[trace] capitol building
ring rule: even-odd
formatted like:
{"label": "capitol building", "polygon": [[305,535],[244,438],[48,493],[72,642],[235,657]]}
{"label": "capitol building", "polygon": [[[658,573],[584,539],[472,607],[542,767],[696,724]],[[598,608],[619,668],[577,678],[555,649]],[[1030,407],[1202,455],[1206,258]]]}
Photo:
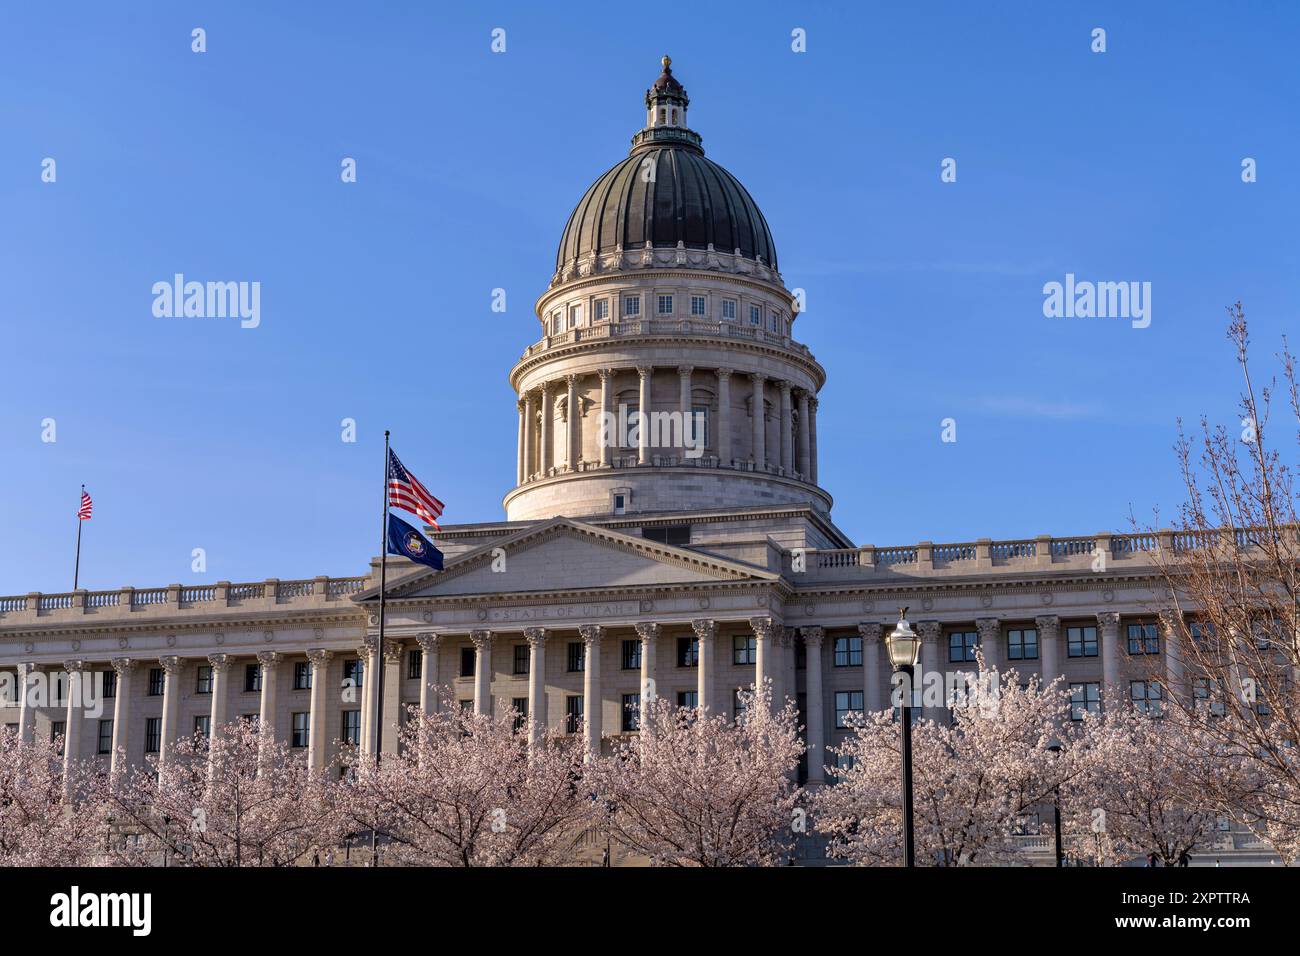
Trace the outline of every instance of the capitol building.
{"label": "capitol building", "polygon": [[[254,715],[317,768],[332,764],[340,741],[392,750],[407,709],[440,707],[435,688],[480,711],[512,706],[603,747],[636,729],[642,692],[734,716],[738,690],[764,678],[797,702],[808,743],[800,781],[816,785],[851,712],[889,707],[890,669],[881,639],[903,605],[923,638],[922,669],[932,673],[972,670],[978,647],[992,665],[1069,682],[1074,718],[1098,709],[1103,686],[1142,702],[1184,679],[1160,612],[1153,549],[1175,546],[1178,535],[1101,533],[944,543],[855,544],[834,524],[832,492],[819,484],[818,396],[829,370],[801,341],[800,299],[783,279],[776,243],[754,196],[711,155],[688,121],[689,98],[666,56],[627,156],[599,176],[576,203],[560,236],[553,277],[536,302],[538,334],[508,370],[518,410],[516,484],[504,493],[504,519],[426,529],[446,560],[442,572],[390,557],[384,649],[378,654],[379,558],[361,555],[344,576],[0,596],[0,670],[21,682],[36,674],[89,673],[103,700],[99,713],[6,700],[0,718],[27,738],[62,734],[70,757],[139,764],[154,756],[164,761],[176,739]],[[383,668],[383,735],[367,715]],[[658,412],[671,428],[608,428],[610,422],[646,421]],[[1223,833],[1221,852],[1253,853],[1242,835]]]}

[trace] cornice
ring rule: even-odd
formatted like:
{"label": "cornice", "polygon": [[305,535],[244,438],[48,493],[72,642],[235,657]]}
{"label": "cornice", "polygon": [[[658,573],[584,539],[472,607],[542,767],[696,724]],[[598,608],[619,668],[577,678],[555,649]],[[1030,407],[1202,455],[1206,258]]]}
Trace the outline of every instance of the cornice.
{"label": "cornice", "polygon": [[117,635],[131,633],[173,633],[249,627],[270,626],[280,628],[305,626],[352,625],[364,626],[365,615],[362,609],[350,603],[333,608],[326,612],[276,612],[272,609],[230,614],[217,610],[211,614],[191,614],[140,621],[121,620],[100,622],[93,619],[66,620],[46,625],[0,627],[0,643],[11,637],[16,639],[42,637]]}

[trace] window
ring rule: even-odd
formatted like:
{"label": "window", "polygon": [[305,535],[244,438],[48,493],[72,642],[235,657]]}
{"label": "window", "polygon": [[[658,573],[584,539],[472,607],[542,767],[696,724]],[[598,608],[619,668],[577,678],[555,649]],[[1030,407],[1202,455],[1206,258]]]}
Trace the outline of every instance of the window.
{"label": "window", "polygon": [[513,648],[513,654],[512,673],[515,675],[527,675],[530,671],[530,647],[526,644],[516,644]]}
{"label": "window", "polygon": [[737,304],[735,300],[724,299],[722,302],[722,318],[725,320],[735,320],[736,316],[736,306]]}
{"label": "window", "polygon": [[673,296],[661,294],[657,296],[657,312],[661,315],[671,315],[673,311]]}
{"label": "window", "polygon": [[97,754],[108,754],[112,752],[113,720],[109,719],[102,719],[98,721],[98,729]]}
{"label": "window", "polygon": [[625,733],[640,730],[640,693],[622,694],[622,705],[621,730]]}
{"label": "window", "polygon": [[707,448],[709,443],[709,407],[705,405],[691,405],[691,419],[688,425],[688,433],[692,447],[702,450]]}
{"label": "window", "polygon": [[210,715],[196,715],[194,719],[194,735],[201,738],[206,739],[210,739],[211,723],[211,719]]}
{"label": "window", "polygon": [[1130,655],[1159,654],[1159,643],[1157,625],[1152,624],[1128,624],[1127,629],[1128,651]]}
{"label": "window", "polygon": [[847,636],[834,638],[833,653],[834,667],[861,666],[863,662],[862,653],[862,637],[858,636]]}
{"label": "window", "polygon": [[735,723],[739,724],[743,723],[747,715],[749,703],[748,692],[740,689],[735,689],[732,693],[732,702],[734,719]]}
{"label": "window", "polygon": [[474,676],[476,663],[476,653],[474,647],[462,647],[460,651],[460,677],[465,678]]}
{"label": "window", "polygon": [[360,741],[361,714],[360,710],[344,710],[341,714],[341,738],[344,743],[355,746],[359,745]]}
{"label": "window", "polygon": [[246,664],[245,671],[244,691],[247,693],[256,692],[260,692],[262,688],[262,673],[260,663]]}
{"label": "window", "polygon": [[1008,659],[1013,660],[1035,660],[1039,658],[1039,646],[1037,629],[1032,628],[1025,629],[1011,629],[1007,633]]}
{"label": "window", "polygon": [[102,696],[106,698],[112,698],[116,696],[117,676],[115,670],[111,669],[103,672],[102,683]]}
{"label": "window", "polygon": [[756,305],[750,305],[750,324],[753,326],[761,326],[762,322],[762,311],[760,306]]}
{"label": "window", "polygon": [[1155,717],[1162,716],[1162,690],[1158,681],[1130,681],[1130,700],[1135,711]]}
{"label": "window", "polygon": [[569,328],[577,328],[581,323],[583,312],[583,308],[581,304],[569,306],[569,319],[568,324]]}
{"label": "window", "polygon": [[515,713],[513,724],[513,728],[516,732],[522,730],[526,726],[528,717],[528,697],[517,697],[512,699],[512,708]]}
{"label": "window", "polygon": [[652,528],[642,528],[642,537],[647,540],[674,546],[684,546],[689,544],[690,538],[690,529],[687,525]]}
{"label": "window", "polygon": [[706,300],[705,296],[700,296],[692,295],[690,298],[690,314],[693,316],[703,316],[707,315],[706,306]]}
{"label": "window", "polygon": [[309,738],[309,714],[305,712],[294,712],[291,716],[291,732],[290,747],[299,749],[307,747]]}
{"label": "window", "polygon": [[979,644],[978,632],[972,631],[962,631],[949,634],[949,662],[974,662],[976,658],[976,650]]}
{"label": "window", "polygon": [[677,639],[677,667],[698,667],[698,651],[699,645],[698,638],[692,637],[683,637]]}
{"label": "window", "polygon": [[1202,646],[1204,646],[1207,640],[1213,636],[1214,630],[1212,622],[1206,622],[1194,621],[1189,624],[1189,632],[1193,641]]}
{"label": "window", "polygon": [[698,706],[698,691],[678,691],[676,697],[678,707],[694,709]]}
{"label": "window", "polygon": [[609,299],[599,299],[594,304],[594,321],[606,321],[609,317]]}
{"label": "window", "polygon": [[145,725],[145,734],[144,751],[147,755],[151,753],[155,754],[159,752],[161,739],[161,717],[152,717],[146,718]]}
{"label": "window", "polygon": [[733,663],[737,665],[751,665],[756,663],[757,651],[757,637],[752,634],[740,634],[733,637]]}
{"label": "window", "polygon": [[1202,677],[1195,680],[1194,687],[1195,708],[1200,709],[1208,706],[1211,717],[1222,717],[1225,712],[1225,704],[1223,699],[1221,682],[1216,681],[1212,684],[1211,679]]}
{"label": "window", "polygon": [[1079,721],[1084,719],[1085,713],[1095,715],[1100,712],[1100,684],[1095,682],[1088,683],[1070,683],[1071,698],[1070,715],[1072,720]]}
{"label": "window", "polygon": [[622,669],[639,669],[641,665],[641,642],[637,639],[621,641],[621,663]]}
{"label": "window", "polygon": [[1072,658],[1098,657],[1098,649],[1097,630],[1095,626],[1067,627],[1067,656]]}
{"label": "window", "polygon": [[582,722],[584,712],[582,695],[568,695],[565,702],[565,732],[569,734],[577,733]]}
{"label": "window", "polygon": [[198,665],[196,673],[196,694],[211,694],[213,690],[213,668],[209,665]]}
{"label": "window", "polygon": [[578,641],[576,642],[568,642],[566,648],[566,668],[568,672],[583,672],[585,669],[585,646],[583,642]]}
{"label": "window", "polygon": [[862,714],[864,710],[864,696],[862,691],[841,691],[835,693],[835,727],[842,729],[848,727],[848,714],[853,713]]}
{"label": "window", "polygon": [[625,513],[626,505],[626,499],[624,494],[615,494],[613,497],[613,512],[617,515],[621,515]]}
{"label": "window", "polygon": [[361,690],[364,680],[364,663],[359,659],[349,659],[343,661],[343,675],[341,685],[343,689]]}
{"label": "window", "polygon": [[312,686],[312,664],[308,661],[294,663],[293,689],[299,691],[306,690],[310,690]]}
{"label": "window", "polygon": [[465,713],[469,713],[473,711],[473,699],[459,699],[457,703],[459,710]]}
{"label": "window", "polygon": [[623,301],[623,315],[626,317],[636,317],[640,315],[641,309],[641,301],[639,296],[626,296]]}
{"label": "window", "polygon": [[147,692],[148,696],[162,696],[164,691],[164,674],[162,668],[150,668],[148,676],[148,687]]}
{"label": "window", "polygon": [[[66,737],[66,721],[51,721],[51,743]],[[59,752],[62,753],[62,745]]]}

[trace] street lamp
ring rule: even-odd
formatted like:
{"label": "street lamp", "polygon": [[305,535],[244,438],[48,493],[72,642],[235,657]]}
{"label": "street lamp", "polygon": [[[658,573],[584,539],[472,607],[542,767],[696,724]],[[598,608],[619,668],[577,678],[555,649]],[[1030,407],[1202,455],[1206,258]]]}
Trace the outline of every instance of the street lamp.
{"label": "street lamp", "polygon": [[[1054,823],[1056,868],[1064,868],[1064,857],[1062,836],[1059,782],[1054,788]],[[1053,738],[1047,748],[1058,760],[1063,748],[1059,738]]]}
{"label": "street lamp", "polygon": [[904,838],[905,867],[915,867],[912,762],[912,729],[911,724],[914,672],[920,655],[921,641],[906,619],[907,607],[902,607],[898,623],[885,639],[888,655],[895,672],[902,672],[906,677],[904,688],[906,695],[903,700],[901,709],[902,725],[902,747]]}

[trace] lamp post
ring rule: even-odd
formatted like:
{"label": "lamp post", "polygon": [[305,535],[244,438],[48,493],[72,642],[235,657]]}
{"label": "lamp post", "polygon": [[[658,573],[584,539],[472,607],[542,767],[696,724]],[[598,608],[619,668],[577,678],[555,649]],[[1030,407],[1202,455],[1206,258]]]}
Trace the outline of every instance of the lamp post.
{"label": "lamp post", "polygon": [[[1054,824],[1055,846],[1055,864],[1058,869],[1064,867],[1064,857],[1062,835],[1059,783],[1054,788]],[[1054,737],[1047,748],[1058,760],[1063,748],[1060,740]]]}
{"label": "lamp post", "polygon": [[912,762],[912,715],[914,671],[920,655],[921,641],[906,619],[907,608],[900,608],[899,622],[886,638],[886,646],[890,661],[896,673],[903,673],[906,678],[904,686],[905,694],[901,707],[902,729],[901,746],[903,781],[904,851],[906,867],[915,867]]}

